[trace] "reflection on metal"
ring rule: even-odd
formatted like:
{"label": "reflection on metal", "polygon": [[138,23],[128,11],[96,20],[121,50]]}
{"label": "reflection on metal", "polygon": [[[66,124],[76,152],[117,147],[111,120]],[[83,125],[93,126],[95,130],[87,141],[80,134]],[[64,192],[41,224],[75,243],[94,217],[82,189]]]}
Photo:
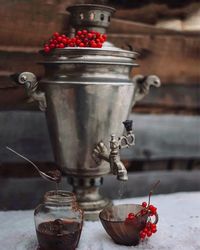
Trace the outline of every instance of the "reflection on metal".
{"label": "reflection on metal", "polygon": [[[133,67],[137,66],[136,60],[137,56],[136,52],[119,49],[110,43],[106,42],[102,48],[89,48],[69,47],[61,49],[55,49],[51,52],[47,54],[42,53],[45,59],[41,62],[45,69],[45,75],[39,84],[44,92],[39,95],[36,89],[37,85],[37,81],[33,74],[25,72],[20,74],[22,81],[18,78],[19,83],[25,83],[29,95],[34,99],[39,101],[41,110],[44,110],[47,102],[46,116],[56,162],[64,174],[68,175],[69,181],[73,187],[80,205],[85,211],[86,215],[86,219],[98,219],[98,212],[110,202],[106,199],[102,198],[99,192],[99,187],[102,183],[102,176],[109,173],[111,168],[112,173],[117,174],[119,180],[127,180],[127,172],[119,157],[119,148],[128,147],[134,144],[134,137],[132,130],[127,130],[126,135],[122,136],[119,140],[112,136],[110,143],[110,153],[108,153],[109,144],[108,139],[112,133],[121,137],[124,129],[121,122],[126,120],[131,110],[134,103],[148,93],[150,85],[158,86],[160,83],[159,78],[150,76],[146,77],[141,76],[137,76],[131,79],[130,74]],[[68,9],[71,14],[71,34],[78,29],[96,30],[104,33],[110,22],[110,17],[114,10],[110,7],[99,5],[86,5],[82,4],[73,6]],[[32,77],[31,81],[27,83],[28,77]],[[93,157],[96,151],[97,157]]]}

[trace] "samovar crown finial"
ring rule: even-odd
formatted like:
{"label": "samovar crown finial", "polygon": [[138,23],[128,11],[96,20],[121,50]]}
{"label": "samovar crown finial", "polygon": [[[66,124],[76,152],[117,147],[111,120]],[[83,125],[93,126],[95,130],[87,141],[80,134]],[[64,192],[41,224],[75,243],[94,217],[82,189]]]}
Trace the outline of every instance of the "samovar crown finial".
{"label": "samovar crown finial", "polygon": [[94,30],[103,33],[105,33],[107,28],[110,24],[111,19],[111,15],[115,12],[115,9],[109,6],[97,4],[76,4],[71,6],[69,6],[66,10],[71,13],[69,14],[71,15],[70,22],[71,28],[77,30],[81,29]]}

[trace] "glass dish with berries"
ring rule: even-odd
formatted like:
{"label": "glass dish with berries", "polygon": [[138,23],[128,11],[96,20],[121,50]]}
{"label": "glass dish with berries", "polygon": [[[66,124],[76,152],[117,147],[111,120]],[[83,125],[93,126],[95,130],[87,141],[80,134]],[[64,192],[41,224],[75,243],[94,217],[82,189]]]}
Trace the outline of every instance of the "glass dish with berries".
{"label": "glass dish with berries", "polygon": [[149,199],[148,203],[144,201],[141,205],[139,204],[130,204],[114,205],[107,207],[100,212],[99,216],[102,224],[104,228],[109,235],[113,240],[116,243],[121,245],[134,246],[138,245],[143,239],[150,237],[157,232],[157,228],[158,218],[157,208],[150,203],[150,198],[152,191],[149,194]]}

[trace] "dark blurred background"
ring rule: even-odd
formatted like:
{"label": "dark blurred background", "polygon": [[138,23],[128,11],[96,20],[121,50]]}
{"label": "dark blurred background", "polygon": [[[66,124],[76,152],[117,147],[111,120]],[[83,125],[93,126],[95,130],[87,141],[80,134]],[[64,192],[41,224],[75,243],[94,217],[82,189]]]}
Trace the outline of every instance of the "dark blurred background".
{"label": "dark blurred background", "polygon": [[[191,0],[173,0],[168,1],[162,0],[122,0],[110,1],[40,0],[1,0],[0,14],[1,18],[0,27],[0,160],[0,209],[22,209],[33,208],[45,191],[53,186],[40,180],[34,170],[18,158],[6,151],[5,146],[9,145],[32,160],[45,171],[55,166],[52,153],[44,114],[39,111],[36,103],[27,103],[24,88],[13,84],[8,76],[14,72],[31,71],[39,76],[43,76],[43,68],[36,63],[41,60],[38,50],[54,31],[68,30],[69,15],[65,10],[67,6],[77,3],[94,3],[111,5],[117,9],[108,31],[108,39],[119,47],[128,49],[132,48],[140,53],[138,60],[140,67],[134,70],[132,74],[155,74],[159,76],[162,82],[162,87],[151,90],[150,94],[137,104],[132,112],[136,137],[136,145],[133,149],[123,152],[122,156],[129,172],[130,179],[126,196],[143,195],[147,193],[147,186],[155,179],[161,179],[160,193],[166,193],[180,191],[200,190],[200,117],[200,2]],[[117,198],[117,194],[108,188],[111,182],[105,179],[103,192],[112,198]],[[117,185],[114,177],[110,176],[110,180]],[[62,186],[66,188],[66,179]]]}

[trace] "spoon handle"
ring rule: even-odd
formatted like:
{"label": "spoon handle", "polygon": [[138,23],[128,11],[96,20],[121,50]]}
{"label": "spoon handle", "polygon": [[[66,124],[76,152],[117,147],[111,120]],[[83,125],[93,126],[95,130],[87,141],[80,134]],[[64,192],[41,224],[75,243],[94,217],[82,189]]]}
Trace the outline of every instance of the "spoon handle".
{"label": "spoon handle", "polygon": [[24,156],[20,154],[11,148],[7,146],[6,147],[6,148],[20,157],[27,161],[33,166],[34,166],[36,170],[40,173],[40,171],[38,167],[30,160]]}

